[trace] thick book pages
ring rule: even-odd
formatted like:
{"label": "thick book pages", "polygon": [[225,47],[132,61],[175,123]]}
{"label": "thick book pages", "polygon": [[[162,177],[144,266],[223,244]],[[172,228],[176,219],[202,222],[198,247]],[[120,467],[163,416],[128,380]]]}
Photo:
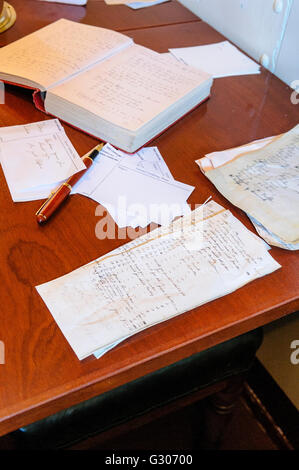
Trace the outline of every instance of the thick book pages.
{"label": "thick book pages", "polygon": [[92,68],[55,87],[51,87],[46,96],[45,107],[47,111],[58,116],[62,119],[84,129],[91,134],[95,135],[117,147],[133,152],[157,135],[208,96],[210,89],[210,81],[204,73],[176,62],[144,47],[134,44]]}
{"label": "thick book pages", "polygon": [[0,50],[0,79],[9,82],[42,90],[44,102],[43,107],[46,112],[96,137],[130,153],[134,152],[163,131],[203,101],[209,97],[212,83],[212,76],[141,46],[134,44],[132,39],[120,33],[62,19],[15,42]]}

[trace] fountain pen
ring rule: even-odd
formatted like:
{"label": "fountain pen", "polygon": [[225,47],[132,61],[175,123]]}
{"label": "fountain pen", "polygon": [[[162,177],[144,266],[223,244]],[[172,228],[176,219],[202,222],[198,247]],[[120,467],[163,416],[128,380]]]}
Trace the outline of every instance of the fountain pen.
{"label": "fountain pen", "polygon": [[86,172],[90,167],[104,145],[104,143],[102,143],[97,146],[88,154],[82,157],[82,160],[86,167],[86,168],[80,171],[72,176],[66,181],[59,186],[56,190],[52,192],[48,198],[39,209],[36,213],[36,218],[39,225],[45,224],[48,220],[53,214],[60,206],[64,200],[68,197],[73,187]]}

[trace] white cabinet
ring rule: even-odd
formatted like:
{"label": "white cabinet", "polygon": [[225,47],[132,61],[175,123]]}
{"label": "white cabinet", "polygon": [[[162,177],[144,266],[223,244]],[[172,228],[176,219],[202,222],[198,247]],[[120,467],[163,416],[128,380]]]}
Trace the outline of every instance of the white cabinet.
{"label": "white cabinet", "polygon": [[204,21],[209,24],[248,54],[278,76],[288,84],[299,78],[299,0],[181,0],[179,1]]}

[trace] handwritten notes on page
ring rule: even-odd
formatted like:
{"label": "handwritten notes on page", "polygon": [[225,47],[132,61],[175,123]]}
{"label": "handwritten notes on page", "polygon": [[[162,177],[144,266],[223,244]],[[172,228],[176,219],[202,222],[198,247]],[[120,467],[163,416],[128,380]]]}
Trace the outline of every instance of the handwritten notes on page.
{"label": "handwritten notes on page", "polygon": [[[120,129],[115,128],[115,132],[121,132],[121,128],[125,129],[133,134],[154,119],[187,95],[191,96],[201,82],[204,83],[209,78],[208,74],[170,59],[156,52],[139,45],[134,44],[119,53],[88,70],[52,89],[46,96],[45,105],[47,111],[56,115],[54,109],[61,104],[61,99],[68,101],[84,109],[84,114],[76,116],[77,121],[73,123],[80,128],[82,119],[86,119],[87,113],[101,117],[101,131],[103,135],[102,139],[115,145],[112,138],[105,138],[109,133],[112,124]],[[184,107],[186,103],[182,102],[180,106]],[[149,138],[143,139],[146,143]],[[90,132],[93,136],[96,132]]]}
{"label": "handwritten notes on page", "polygon": [[[186,201],[193,191],[194,187],[175,180],[172,175],[157,147],[147,147],[134,154],[128,154],[118,150],[107,143],[103,148],[91,167],[73,188],[72,194],[80,194],[98,202],[109,212],[120,229],[129,226],[135,228],[140,227],[144,228],[153,223],[160,225],[169,224],[175,217],[190,213],[190,208]],[[47,198],[51,192],[55,188],[70,176],[85,168],[84,164],[66,135],[63,128],[58,120],[54,119],[22,126],[16,126],[0,129],[0,158],[3,169],[12,198],[15,202],[28,201]]]}
{"label": "handwritten notes on page", "polygon": [[241,148],[233,150],[233,158],[229,158],[230,153],[226,151],[226,158],[223,153],[221,157],[228,160],[219,166],[215,157],[205,158],[203,162],[199,161],[200,167],[207,177],[228,200],[246,212],[252,221],[260,235],[270,244],[288,249],[299,249],[299,215],[298,211],[299,203],[299,124],[295,128],[280,136],[251,144],[252,147],[262,146],[251,151],[249,147]]}
{"label": "handwritten notes on page", "polygon": [[162,322],[219,297],[230,293],[255,279],[277,270],[280,266],[269,254],[265,243],[241,224],[230,212],[211,201],[202,208],[197,209],[166,227],[162,227],[146,234],[82,267],[64,276],[36,287],[36,288],[79,360],[95,353],[99,354],[99,349],[108,350],[110,346],[153,325]]}
{"label": "handwritten notes on page", "polygon": [[254,61],[248,57],[233,45],[227,41],[208,45],[180,48],[172,48],[168,50],[179,60],[198,69],[203,70],[210,74],[215,78],[237,75],[255,74],[260,73],[260,66]]}
{"label": "handwritten notes on page", "polygon": [[76,185],[73,192],[89,197],[103,205],[109,212],[119,227],[144,227],[153,222],[161,225],[170,223],[176,217],[191,212],[186,202],[195,187],[174,180],[164,160],[157,147],[146,147],[134,154],[129,155],[107,144],[103,149],[91,168]]}
{"label": "handwritten notes on page", "polygon": [[2,166],[13,201],[22,201],[38,199],[48,196],[51,189],[61,182],[77,172],[86,168],[84,164],[68,138],[61,124],[57,119],[53,119],[29,124],[0,128],[0,158]]}
{"label": "handwritten notes on page", "polygon": [[75,22],[63,18],[49,25],[26,36],[20,40],[12,43],[0,50],[1,76],[8,75],[26,78],[18,83],[28,84],[44,90],[66,79],[96,63],[115,52],[133,43],[131,39],[118,32],[106,29]]}

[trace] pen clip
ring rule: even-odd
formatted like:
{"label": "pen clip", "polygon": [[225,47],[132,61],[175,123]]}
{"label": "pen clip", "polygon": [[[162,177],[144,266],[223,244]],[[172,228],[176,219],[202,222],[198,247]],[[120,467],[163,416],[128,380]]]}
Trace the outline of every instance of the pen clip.
{"label": "pen clip", "polygon": [[48,202],[54,195],[56,192],[56,190],[53,190],[48,197],[44,202],[42,205],[35,214],[35,215],[39,215],[42,210]]}

